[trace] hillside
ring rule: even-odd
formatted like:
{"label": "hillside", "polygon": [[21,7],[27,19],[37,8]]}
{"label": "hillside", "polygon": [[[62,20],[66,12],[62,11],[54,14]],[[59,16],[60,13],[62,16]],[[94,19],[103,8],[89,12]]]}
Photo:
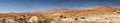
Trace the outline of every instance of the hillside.
{"label": "hillside", "polygon": [[[110,8],[112,7],[104,6],[99,6],[92,9],[86,10],[78,10],[64,9],[58,9],[50,10],[42,12],[33,12],[19,13],[9,13],[3,14],[5,13],[0,13],[0,19],[1,17],[0,22],[1,23],[7,23],[5,22],[10,23],[27,23],[32,22],[30,23],[34,22],[38,22],[39,19],[41,21],[39,22],[47,23],[112,23],[110,22],[114,23],[118,22],[119,23],[120,23],[120,22],[119,22],[120,20],[119,20],[118,20],[120,17],[120,7]],[[118,21],[116,21],[117,19]],[[111,17],[112,17],[112,18],[111,19]],[[33,21],[33,19],[34,19],[34,20]],[[8,22],[8,20],[9,20],[9,21]],[[101,21],[102,22],[100,22],[100,21]],[[109,22],[107,22],[107,21],[108,21]]]}

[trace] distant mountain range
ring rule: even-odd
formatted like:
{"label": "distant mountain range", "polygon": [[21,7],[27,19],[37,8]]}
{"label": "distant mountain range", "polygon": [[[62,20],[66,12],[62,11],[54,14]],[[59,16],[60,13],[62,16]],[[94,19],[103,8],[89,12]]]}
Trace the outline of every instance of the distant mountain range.
{"label": "distant mountain range", "polygon": [[20,13],[5,13],[7,14],[3,13],[5,14],[0,13],[0,16],[3,16],[1,17],[6,16],[4,17],[10,16],[8,17],[12,16],[16,16],[24,14],[31,15],[39,14],[37,15],[42,14],[47,14],[45,15],[49,14],[53,14],[57,13],[61,14],[68,15],[70,14],[71,16],[80,15],[89,15],[102,14],[116,14],[120,13],[120,7],[110,8],[112,7],[104,6],[99,6],[92,9],[86,10],[77,10],[65,9],[58,9],[50,10],[42,12],[32,12]]}

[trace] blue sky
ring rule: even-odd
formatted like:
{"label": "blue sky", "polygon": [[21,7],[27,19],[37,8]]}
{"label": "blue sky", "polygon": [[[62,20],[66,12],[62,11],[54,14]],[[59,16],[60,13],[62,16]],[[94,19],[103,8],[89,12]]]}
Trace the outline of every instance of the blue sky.
{"label": "blue sky", "polygon": [[22,12],[35,11],[41,11],[53,9],[67,8],[70,9],[85,9],[94,8],[96,6],[105,6],[103,5],[112,7],[119,6],[120,6],[120,0],[0,0],[0,13],[14,12]]}

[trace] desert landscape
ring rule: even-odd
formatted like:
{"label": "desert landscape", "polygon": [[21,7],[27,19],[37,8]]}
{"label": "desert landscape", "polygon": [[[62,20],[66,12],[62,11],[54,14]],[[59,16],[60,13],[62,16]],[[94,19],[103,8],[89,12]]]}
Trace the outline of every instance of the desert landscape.
{"label": "desert landscape", "polygon": [[120,23],[120,7],[114,7],[114,8],[107,6],[98,6],[91,9],[83,10],[79,10],[65,9],[56,9],[44,11],[40,12],[42,11],[38,12],[31,12],[17,13],[0,13],[0,23]]}
{"label": "desert landscape", "polygon": [[120,23],[120,0],[0,0],[0,23]]}

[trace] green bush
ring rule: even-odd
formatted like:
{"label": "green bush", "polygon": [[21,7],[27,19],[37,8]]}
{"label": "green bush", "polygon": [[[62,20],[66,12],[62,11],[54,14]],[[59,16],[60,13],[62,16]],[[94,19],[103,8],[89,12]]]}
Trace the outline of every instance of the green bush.
{"label": "green bush", "polygon": [[44,21],[40,20],[36,23],[44,23]]}

